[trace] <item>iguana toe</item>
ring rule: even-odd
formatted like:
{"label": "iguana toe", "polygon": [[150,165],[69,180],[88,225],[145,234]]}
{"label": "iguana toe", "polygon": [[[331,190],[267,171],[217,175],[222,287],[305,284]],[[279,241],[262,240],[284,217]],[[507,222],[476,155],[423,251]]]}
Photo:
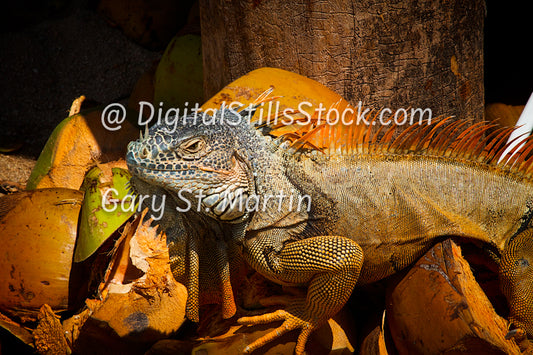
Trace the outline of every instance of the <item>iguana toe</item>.
{"label": "iguana toe", "polygon": [[288,307],[291,310],[280,310],[262,315],[258,316],[244,317],[238,319],[238,323],[244,325],[256,325],[269,323],[282,320],[284,321],[280,326],[253,342],[244,349],[244,353],[248,354],[289,332],[297,329],[301,329],[295,349],[295,355],[303,355],[305,351],[305,345],[311,332],[317,328],[317,325],[313,324],[313,322],[304,320],[306,317],[298,314],[302,312],[301,303],[299,306],[297,302]]}

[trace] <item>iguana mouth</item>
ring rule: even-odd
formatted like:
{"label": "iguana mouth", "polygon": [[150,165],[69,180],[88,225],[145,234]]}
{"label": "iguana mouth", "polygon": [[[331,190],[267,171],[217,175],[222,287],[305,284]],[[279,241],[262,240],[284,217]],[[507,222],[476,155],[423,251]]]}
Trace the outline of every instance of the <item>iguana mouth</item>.
{"label": "iguana mouth", "polygon": [[180,169],[166,168],[148,167],[137,164],[132,164],[128,163],[129,167],[132,167],[137,169],[141,169],[145,171],[187,171],[191,169]]}

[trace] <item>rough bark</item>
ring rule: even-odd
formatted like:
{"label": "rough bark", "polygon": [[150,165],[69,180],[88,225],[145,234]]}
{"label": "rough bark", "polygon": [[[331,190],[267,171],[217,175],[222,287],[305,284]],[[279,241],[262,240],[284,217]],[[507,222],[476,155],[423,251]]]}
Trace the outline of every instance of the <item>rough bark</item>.
{"label": "rough bark", "polygon": [[452,115],[480,120],[483,116],[484,93],[483,84],[483,28],[484,6],[481,0],[470,1],[452,0],[446,1],[412,0],[387,2],[374,0],[350,1],[345,0],[325,1],[314,0],[300,1],[255,1],[200,0],[204,73],[204,92],[207,99],[227,84],[250,71],[265,66],[281,68],[307,76],[324,84],[355,105],[360,101],[377,108],[430,108],[434,115]]}

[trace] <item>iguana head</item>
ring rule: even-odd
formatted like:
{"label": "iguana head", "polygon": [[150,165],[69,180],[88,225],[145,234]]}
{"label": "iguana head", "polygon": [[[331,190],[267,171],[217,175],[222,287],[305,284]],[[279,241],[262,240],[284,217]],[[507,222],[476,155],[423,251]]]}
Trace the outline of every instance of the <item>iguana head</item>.
{"label": "iguana head", "polygon": [[244,120],[238,121],[242,118],[238,113],[231,111],[213,116],[200,114],[186,117],[177,117],[170,123],[165,122],[152,126],[144,137],[129,144],[126,158],[127,164],[133,176],[149,184],[164,188],[183,203],[185,208],[206,214],[218,220],[234,223],[242,221],[247,215],[242,203],[249,195],[254,193],[254,184],[246,147],[246,140],[252,132],[246,127],[248,123]]}

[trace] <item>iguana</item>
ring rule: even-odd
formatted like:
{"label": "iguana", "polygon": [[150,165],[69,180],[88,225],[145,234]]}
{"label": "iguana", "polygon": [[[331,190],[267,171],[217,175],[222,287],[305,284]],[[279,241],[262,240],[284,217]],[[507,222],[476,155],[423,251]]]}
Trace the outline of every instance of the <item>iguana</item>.
{"label": "iguana", "polygon": [[[441,119],[413,125],[397,134],[397,125],[362,124],[326,126],[313,120],[304,133],[296,121],[291,123],[300,131],[273,138],[274,125],[247,124],[244,111],[226,110],[211,116],[181,117],[172,125],[163,122],[150,128],[145,136],[129,144],[126,160],[133,177],[132,185],[138,194],[168,195],[165,219],[160,223],[166,228],[174,275],[188,287],[187,317],[198,322],[198,307],[204,291],[208,298],[221,300],[224,318],[233,316],[236,308],[233,299],[231,261],[240,257],[260,274],[279,284],[307,286],[307,296],[269,300],[285,305],[283,309],[263,315],[239,318],[239,324],[250,325],[284,321],[279,327],[249,345],[244,352],[251,352],[287,332],[300,329],[295,354],[303,354],[309,334],[322,325],[342,308],[356,285],[374,282],[406,268],[437,242],[452,236],[480,241],[500,257],[500,287],[509,301],[511,322],[533,336],[533,241],[531,225],[533,198],[533,140],[529,139],[521,148],[516,148],[498,164],[513,128],[499,128],[489,123],[468,124],[465,120]],[[222,289],[218,297],[212,288]]]}

